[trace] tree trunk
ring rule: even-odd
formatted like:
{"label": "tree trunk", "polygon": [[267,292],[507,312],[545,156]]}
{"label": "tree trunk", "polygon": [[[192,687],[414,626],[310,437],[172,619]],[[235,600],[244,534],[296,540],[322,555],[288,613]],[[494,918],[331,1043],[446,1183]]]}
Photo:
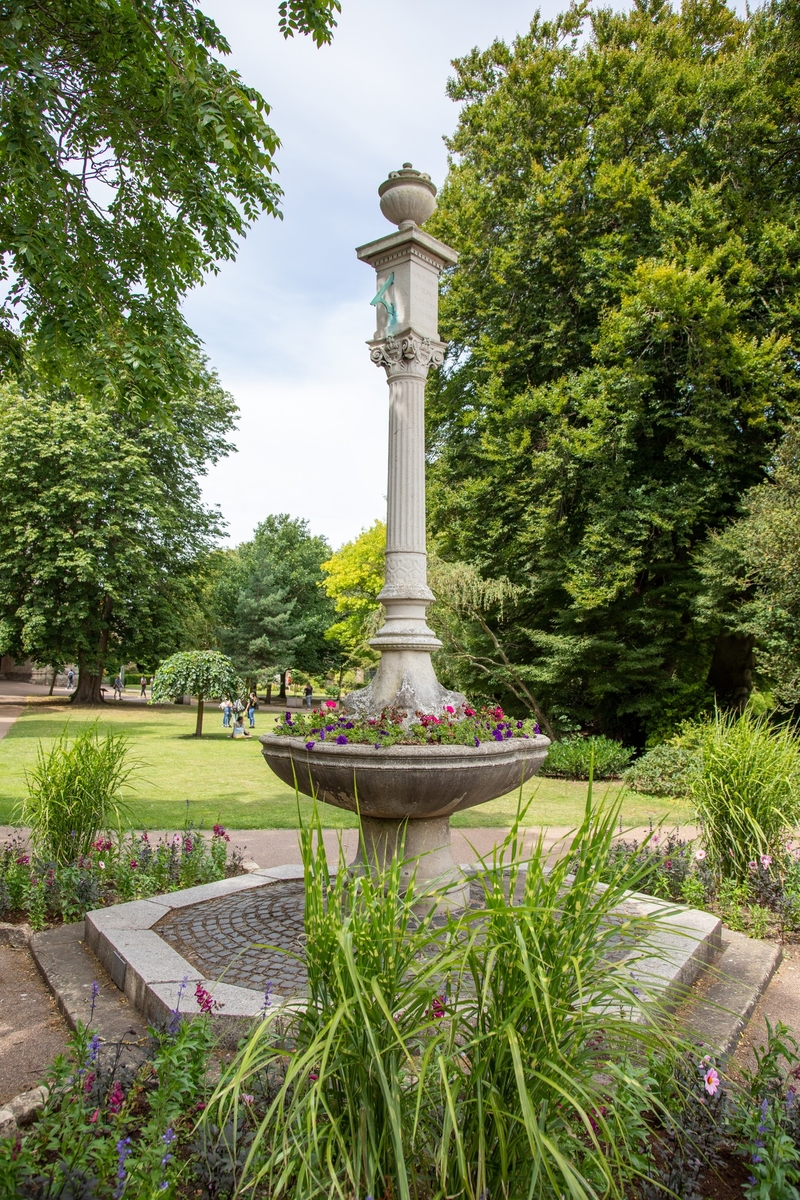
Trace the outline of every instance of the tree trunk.
{"label": "tree trunk", "polygon": [[280,672],[280,685],[279,696],[278,698],[280,702],[285,704],[287,698],[286,689],[286,671],[284,670]]}
{"label": "tree trunk", "polygon": [[90,664],[84,654],[80,652],[78,657],[79,675],[77,685],[71,699],[72,704],[97,705],[105,702],[101,693],[104,667],[108,651],[109,627],[113,606],[112,598],[105,596],[102,603],[101,618],[103,623],[94,659]]}
{"label": "tree trunk", "polygon": [[198,709],[195,736],[200,738],[202,735],[204,704],[203,696],[201,693],[198,697]]}
{"label": "tree trunk", "polygon": [[76,686],[71,698],[71,703],[81,705],[98,705],[104,703],[101,689],[103,677],[102,672],[102,660],[96,664],[94,673],[91,672],[84,656],[78,655],[78,678]]}
{"label": "tree trunk", "polygon": [[48,695],[52,696],[53,694],[55,685],[58,672],[58,666],[54,665],[52,669],[52,677]]}
{"label": "tree trunk", "polygon": [[267,705],[271,705],[272,691],[272,683],[268,683],[266,686],[266,694],[265,701]]}
{"label": "tree trunk", "polygon": [[740,710],[747,704],[752,686],[753,654],[754,639],[752,637],[729,634],[723,634],[718,637],[707,681],[714,690],[719,706]]}

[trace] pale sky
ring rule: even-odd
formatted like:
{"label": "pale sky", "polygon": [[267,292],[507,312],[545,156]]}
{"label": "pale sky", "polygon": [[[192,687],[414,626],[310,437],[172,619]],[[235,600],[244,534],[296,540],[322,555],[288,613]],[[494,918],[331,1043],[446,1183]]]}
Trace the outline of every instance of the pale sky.
{"label": "pale sky", "polygon": [[[255,525],[270,513],[285,512],[308,519],[313,532],[324,534],[336,548],[385,515],[388,392],[384,372],[371,364],[365,342],[374,332],[374,273],[357,260],[353,248],[393,230],[379,212],[377,186],[406,160],[442,185],[448,163],[442,138],[454,130],[458,109],[444,94],[451,60],[498,37],[509,40],[526,31],[536,8],[524,0],[345,0],[332,46],[319,50],[305,37],[284,42],[277,31],[278,0],[203,0],[201,8],[215,19],[233,48],[228,62],[272,104],[271,121],[283,144],[277,158],[284,195],[282,222],[263,216],[241,245],[238,260],[190,296],[184,309],[191,325],[203,339],[210,359],[240,407],[237,452],[211,471],[204,485],[205,500],[222,508],[234,544],[249,537]],[[567,5],[546,0],[542,13],[549,17]]]}

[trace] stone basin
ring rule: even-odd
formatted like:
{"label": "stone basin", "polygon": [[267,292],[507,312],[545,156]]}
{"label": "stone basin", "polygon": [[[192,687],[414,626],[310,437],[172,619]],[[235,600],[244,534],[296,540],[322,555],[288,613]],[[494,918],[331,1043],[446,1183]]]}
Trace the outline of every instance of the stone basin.
{"label": "stone basin", "polygon": [[290,787],[296,785],[302,793],[342,808],[360,812],[362,817],[412,821],[444,817],[512,792],[541,769],[550,741],[544,736],[484,742],[479,747],[455,745],[392,745],[378,750],[369,745],[326,746],[317,742],[309,752],[300,738],[269,734],[261,736],[262,752],[270,768]]}

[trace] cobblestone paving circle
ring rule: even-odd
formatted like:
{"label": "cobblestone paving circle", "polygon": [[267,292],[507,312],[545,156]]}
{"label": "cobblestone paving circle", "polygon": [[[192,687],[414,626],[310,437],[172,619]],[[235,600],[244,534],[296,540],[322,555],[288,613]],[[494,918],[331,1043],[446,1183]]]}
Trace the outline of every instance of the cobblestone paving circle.
{"label": "cobblestone paving circle", "polygon": [[[173,911],[155,925],[157,933],[207,978],[261,991],[268,989],[277,995],[286,997],[306,994],[307,978],[304,960],[304,885],[301,880],[279,882]],[[483,890],[474,882],[471,889],[471,905],[480,906]],[[633,947],[623,943],[609,958],[626,958]],[[520,881],[516,899],[521,898],[522,886]]]}
{"label": "cobblestone paving circle", "polygon": [[304,885],[302,881],[283,881],[274,884],[209,901],[171,912],[156,925],[156,932],[207,978],[257,990],[265,990],[268,983],[275,994],[286,996],[303,994],[308,980],[304,963]]}

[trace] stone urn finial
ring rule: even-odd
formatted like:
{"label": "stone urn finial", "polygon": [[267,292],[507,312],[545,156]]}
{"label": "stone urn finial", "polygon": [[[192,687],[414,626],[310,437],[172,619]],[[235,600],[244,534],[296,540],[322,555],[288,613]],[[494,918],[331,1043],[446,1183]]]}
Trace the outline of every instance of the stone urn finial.
{"label": "stone urn finial", "polygon": [[398,225],[401,230],[421,225],[431,216],[436,207],[436,188],[429,175],[414,169],[411,163],[404,163],[400,170],[390,172],[388,178],[380,186],[378,190],[381,210],[384,216],[391,222]]}

